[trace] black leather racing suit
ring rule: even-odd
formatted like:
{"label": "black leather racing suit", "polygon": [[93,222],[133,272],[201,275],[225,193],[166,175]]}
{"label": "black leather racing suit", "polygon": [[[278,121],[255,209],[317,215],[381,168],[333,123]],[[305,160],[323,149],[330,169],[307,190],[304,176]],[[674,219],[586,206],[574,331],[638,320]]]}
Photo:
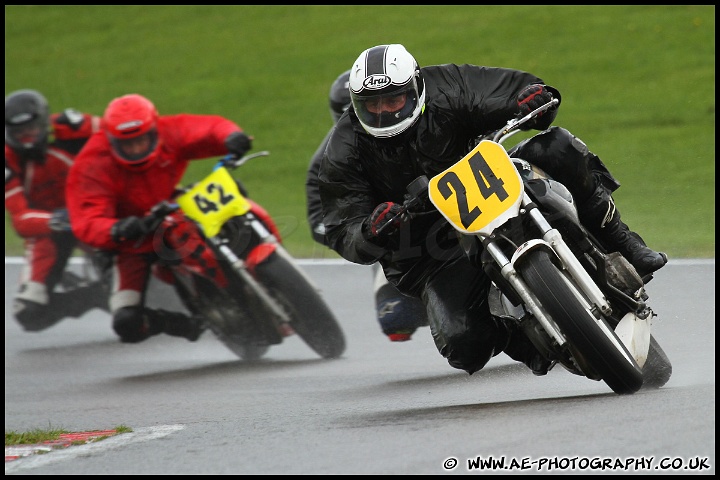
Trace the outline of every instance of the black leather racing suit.
{"label": "black leather racing suit", "polygon": [[[528,84],[543,83],[540,78],[523,71],[468,65],[446,64],[421,68],[425,86],[425,108],[416,123],[404,133],[388,139],[375,138],[364,131],[351,107],[339,120],[328,142],[319,170],[319,185],[328,245],[349,261],[361,264],[380,262],[389,281],[404,293],[422,298],[426,306],[432,334],[438,350],[452,366],[472,373],[483,367],[492,356],[504,351],[514,359],[528,363],[527,339],[514,335],[512,327],[491,315],[486,301],[490,279],[463,254],[454,231],[438,212],[428,206],[428,214],[403,225],[398,235],[387,244],[381,246],[364,231],[363,223],[378,204],[388,201],[402,204],[408,183],[420,175],[434,176],[458,161],[475,146],[476,137],[503,126],[518,113],[516,96]],[[565,183],[573,194],[584,198],[592,193],[595,183],[591,165],[601,165],[598,158],[588,152],[584,144],[564,129],[554,127],[526,141],[517,155],[536,164],[552,176]],[[543,114],[538,129],[547,129],[557,114],[557,110]],[[559,100],[561,95],[555,88],[548,87]]]}

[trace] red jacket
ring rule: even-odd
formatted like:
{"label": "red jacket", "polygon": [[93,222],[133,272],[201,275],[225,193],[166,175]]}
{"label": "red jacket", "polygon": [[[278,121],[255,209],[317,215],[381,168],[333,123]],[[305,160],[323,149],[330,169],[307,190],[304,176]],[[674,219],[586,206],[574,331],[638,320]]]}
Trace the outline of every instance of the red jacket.
{"label": "red jacket", "polygon": [[143,243],[136,247],[136,240],[117,243],[112,240],[110,232],[112,227],[119,219],[129,216],[142,216],[148,213],[149,209],[162,200],[170,199],[176,187],[183,177],[190,160],[219,156],[229,153],[223,142],[230,133],[242,130],[237,124],[220,116],[180,114],[158,117],[159,156],[147,170],[135,171],[112,158],[110,144],[103,132],[93,135],[76,159],[70,171],[66,187],[66,200],[74,234],[81,241],[94,247],[106,250],[143,252],[152,251],[151,235],[145,238]]}
{"label": "red jacket", "polygon": [[89,114],[84,114],[68,109],[61,113],[52,114],[50,118],[52,133],[44,163],[22,159],[5,143],[5,153],[6,180],[5,187],[5,207],[10,216],[14,228],[20,237],[27,238],[50,235],[51,231],[47,223],[53,210],[65,207],[65,184],[67,175],[77,153],[93,133],[99,130],[100,118]]}

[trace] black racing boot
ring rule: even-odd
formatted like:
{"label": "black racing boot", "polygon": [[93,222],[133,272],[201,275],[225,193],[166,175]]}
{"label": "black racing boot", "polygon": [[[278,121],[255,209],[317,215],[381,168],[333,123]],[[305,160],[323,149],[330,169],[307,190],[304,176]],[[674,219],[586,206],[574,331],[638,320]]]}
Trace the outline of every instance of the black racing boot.
{"label": "black racing boot", "polygon": [[13,313],[17,322],[22,326],[25,331],[32,332],[38,332],[44,330],[53,326],[62,320],[65,316],[54,314],[54,310],[47,305],[42,304],[26,299],[16,298],[13,302]]}
{"label": "black racing boot", "polygon": [[109,312],[108,296],[100,284],[83,285],[79,284],[71,287],[64,283],[65,291],[55,291],[50,294],[49,303],[45,305],[21,298],[15,299],[13,306],[16,319],[26,331],[39,331],[44,330],[58,323],[65,318],[79,318],[92,309],[97,307]]}
{"label": "black racing boot", "polygon": [[158,330],[169,335],[183,337],[192,342],[197,341],[206,328],[204,320],[201,316],[196,315],[188,316],[180,312],[169,311],[161,309],[147,309],[148,314],[151,326],[151,330]]}
{"label": "black racing boot", "polygon": [[606,188],[599,186],[590,198],[577,207],[581,223],[610,251],[616,251],[623,255],[635,268],[640,276],[643,277],[656,271],[664,266],[668,261],[666,253],[656,252],[648,247],[640,236],[636,233],[631,231],[627,225],[621,221],[620,213],[616,208],[614,201],[610,193]]}

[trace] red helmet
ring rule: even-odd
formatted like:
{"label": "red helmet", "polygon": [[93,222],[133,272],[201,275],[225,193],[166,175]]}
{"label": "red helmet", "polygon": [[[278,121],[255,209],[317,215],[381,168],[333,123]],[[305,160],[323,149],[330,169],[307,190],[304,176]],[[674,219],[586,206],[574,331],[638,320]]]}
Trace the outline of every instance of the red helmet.
{"label": "red helmet", "polygon": [[158,155],[159,145],[157,130],[158,113],[153,103],[143,96],[136,94],[129,94],[116,98],[111,101],[106,109],[102,119],[102,128],[111,145],[113,157],[122,164],[130,167],[134,170],[143,170],[149,167],[156,159]]}

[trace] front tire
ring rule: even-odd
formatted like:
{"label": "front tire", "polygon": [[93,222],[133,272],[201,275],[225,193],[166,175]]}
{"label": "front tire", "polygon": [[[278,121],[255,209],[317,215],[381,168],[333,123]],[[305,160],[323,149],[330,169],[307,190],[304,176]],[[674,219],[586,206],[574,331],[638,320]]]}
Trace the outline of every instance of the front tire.
{"label": "front tire", "polygon": [[517,267],[522,277],[543,307],[550,315],[563,333],[568,341],[592,368],[616,394],[629,394],[637,392],[643,386],[643,372],[603,317],[596,319],[592,312],[586,307],[571,287],[559,268],[554,264],[548,251],[541,249],[537,249],[528,253],[526,257]]}
{"label": "front tire", "polygon": [[290,318],[290,325],[293,329],[311,349],[325,359],[331,359],[339,357],[344,353],[346,346],[344,334],[336,318],[311,281],[293,261],[279,244],[277,249],[264,261],[255,267],[255,276],[268,290],[270,294],[281,306]]}

